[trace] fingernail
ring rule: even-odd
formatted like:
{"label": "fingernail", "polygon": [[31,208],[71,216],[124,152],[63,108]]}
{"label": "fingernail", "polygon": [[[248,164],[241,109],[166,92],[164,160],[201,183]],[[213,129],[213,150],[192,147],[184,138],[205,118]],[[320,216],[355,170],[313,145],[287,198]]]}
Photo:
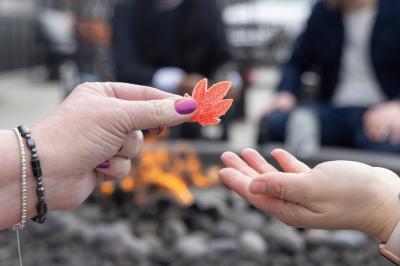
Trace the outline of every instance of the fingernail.
{"label": "fingernail", "polygon": [[251,182],[249,188],[250,192],[254,194],[266,194],[267,192],[267,186],[266,182],[262,181],[258,181],[256,180]]}
{"label": "fingernail", "polygon": [[104,169],[106,169],[110,167],[111,165],[111,164],[108,160],[106,161],[105,161],[98,165],[97,168]]}
{"label": "fingernail", "polygon": [[191,113],[195,111],[197,107],[196,103],[197,102],[192,99],[184,99],[177,101],[175,104],[175,108],[177,112],[178,113],[182,115],[190,114]]}

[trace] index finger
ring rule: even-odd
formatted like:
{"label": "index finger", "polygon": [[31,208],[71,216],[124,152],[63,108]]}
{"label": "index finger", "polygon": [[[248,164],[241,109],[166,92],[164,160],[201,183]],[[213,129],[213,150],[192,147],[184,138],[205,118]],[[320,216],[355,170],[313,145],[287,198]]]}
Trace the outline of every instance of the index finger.
{"label": "index finger", "polygon": [[263,156],[256,151],[256,150],[249,148],[246,149],[242,151],[242,156],[245,160],[249,166],[256,170],[259,174],[262,174],[270,172],[274,172],[278,171],[278,170],[266,161]]}
{"label": "index finger", "polygon": [[252,177],[257,177],[259,174],[256,170],[251,167],[237,155],[235,153],[231,152],[225,152],[221,155],[221,159],[226,166],[235,169],[239,171],[245,175]]}

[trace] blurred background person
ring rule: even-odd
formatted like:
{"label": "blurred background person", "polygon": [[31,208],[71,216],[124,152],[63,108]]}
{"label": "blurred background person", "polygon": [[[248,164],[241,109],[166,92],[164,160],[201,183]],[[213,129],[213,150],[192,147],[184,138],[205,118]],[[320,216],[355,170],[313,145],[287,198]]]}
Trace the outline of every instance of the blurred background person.
{"label": "blurred background person", "polygon": [[37,2],[40,8],[37,9],[37,22],[38,26],[37,33],[37,39],[47,71],[47,78],[50,80],[58,80],[60,76],[59,69],[62,64],[67,60],[73,59],[78,47],[77,41],[75,35],[74,22],[75,18],[71,9],[71,3],[66,0],[55,1],[53,0],[41,0]]}
{"label": "blurred background person", "polygon": [[109,81],[114,79],[112,65],[112,60],[110,51],[111,37],[110,21],[114,4],[117,0],[89,0],[85,1],[69,0],[56,1],[54,0],[39,0],[37,8],[38,18],[38,37],[39,45],[50,80],[59,80],[66,96],[68,95],[74,87],[83,82]]}
{"label": "blurred background person", "polygon": [[[215,0],[124,0],[116,5],[113,22],[113,52],[115,64],[115,73],[118,81],[146,85],[151,85],[165,91],[182,95],[186,93],[191,94],[196,83],[205,77],[213,79],[219,69],[231,59],[230,48],[226,38],[225,29],[220,10]],[[201,128],[197,125],[189,124],[184,126],[176,133],[176,137],[189,138],[201,138]],[[226,127],[222,138],[226,138]]]}
{"label": "blurred background person", "polygon": [[260,124],[259,142],[264,143],[268,141],[284,141],[288,118],[295,108],[302,104],[302,97],[304,93],[301,82],[302,76],[306,71],[315,71],[319,76],[319,83],[313,103],[308,105],[319,117],[321,141],[323,145],[346,146],[385,152],[400,152],[400,83],[400,52],[398,48],[400,41],[397,34],[400,30],[399,22],[400,6],[397,0],[327,0],[318,2],[314,8],[304,31],[295,43],[292,54],[288,62],[283,68],[283,76],[278,88],[279,93],[273,104],[268,109]]}
{"label": "blurred background person", "polygon": [[75,58],[79,73],[80,73],[79,82],[105,81],[114,80],[112,64],[112,55],[110,51],[111,41],[111,31],[110,22],[113,12],[113,7],[117,0],[88,0],[86,1],[72,0],[75,19],[75,25],[76,37],[78,45],[78,49]]}

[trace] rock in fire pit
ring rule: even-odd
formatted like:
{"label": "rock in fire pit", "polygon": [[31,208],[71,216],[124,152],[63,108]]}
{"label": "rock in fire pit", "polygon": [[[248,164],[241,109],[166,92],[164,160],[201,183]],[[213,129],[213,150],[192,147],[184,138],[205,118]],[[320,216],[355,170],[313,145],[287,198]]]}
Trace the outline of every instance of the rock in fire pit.
{"label": "rock in fire pit", "polygon": [[[196,198],[206,197],[206,202],[212,197],[222,201],[223,205],[218,201],[204,205],[196,204],[189,207],[182,207],[171,201],[159,199],[145,206],[135,206],[129,201],[120,202],[114,198],[107,200],[108,204],[98,204],[105,199],[93,199],[73,212],[53,213],[49,216],[48,222],[43,226],[32,224],[22,233],[23,252],[25,265],[34,266],[52,265],[69,266],[94,266],[123,265],[151,266],[172,265],[176,266],[199,265],[229,265],[233,266],[280,265],[391,265],[378,255],[376,248],[376,242],[358,233],[349,231],[330,232],[326,234],[337,234],[327,236],[321,231],[301,231],[290,228],[252,208],[222,187],[213,187],[205,193],[196,193]],[[16,241],[13,231],[0,232],[0,265],[17,265]]]}

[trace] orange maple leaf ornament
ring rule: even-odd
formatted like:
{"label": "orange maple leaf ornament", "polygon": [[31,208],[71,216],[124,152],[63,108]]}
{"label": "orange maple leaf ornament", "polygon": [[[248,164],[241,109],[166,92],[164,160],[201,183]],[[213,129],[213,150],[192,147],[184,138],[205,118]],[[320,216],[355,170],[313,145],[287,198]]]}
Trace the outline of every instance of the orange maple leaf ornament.
{"label": "orange maple leaf ornament", "polygon": [[220,82],[214,85],[207,89],[208,82],[206,78],[197,83],[192,94],[192,98],[196,101],[197,105],[197,110],[191,121],[193,122],[197,122],[203,126],[210,125],[216,125],[221,122],[220,117],[226,114],[232,105],[234,99],[224,99],[232,85],[231,82],[227,81]]}

